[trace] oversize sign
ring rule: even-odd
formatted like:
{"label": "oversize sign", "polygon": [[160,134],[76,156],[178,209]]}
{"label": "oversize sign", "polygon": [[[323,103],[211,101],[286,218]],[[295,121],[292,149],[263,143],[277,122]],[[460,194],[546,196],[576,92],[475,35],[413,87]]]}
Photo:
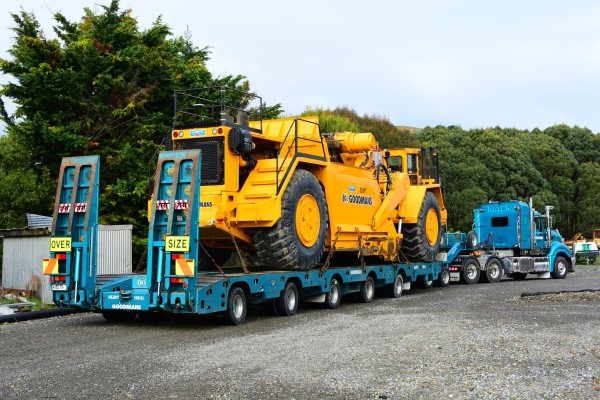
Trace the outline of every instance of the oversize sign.
{"label": "oversize sign", "polygon": [[71,252],[71,238],[69,237],[51,237],[50,240],[50,251],[53,252]]}
{"label": "oversize sign", "polygon": [[165,251],[170,252],[189,252],[190,249],[189,236],[166,236],[165,241]]}

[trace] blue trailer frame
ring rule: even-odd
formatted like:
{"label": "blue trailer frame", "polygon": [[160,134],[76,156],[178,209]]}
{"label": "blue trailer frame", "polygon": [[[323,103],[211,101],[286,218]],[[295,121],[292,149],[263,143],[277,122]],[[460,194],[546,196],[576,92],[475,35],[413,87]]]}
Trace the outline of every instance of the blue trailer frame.
{"label": "blue trailer frame", "polygon": [[[327,308],[339,308],[342,295],[357,294],[359,301],[368,302],[373,300],[376,290],[382,288],[388,297],[397,297],[417,283],[428,289],[436,282],[447,287],[450,278],[447,268],[440,262],[406,264],[402,263],[375,265],[336,267],[303,271],[284,271],[262,270],[249,273],[238,267],[223,268],[218,271],[198,271],[197,264],[199,253],[202,249],[198,237],[201,150],[161,151],[158,159],[148,235],[147,273],[116,276],[95,276],[95,268],[86,280],[85,302],[64,301],[64,294],[57,303],[62,307],[76,307],[100,312],[109,320],[122,321],[150,313],[205,314],[223,312],[234,325],[244,322],[249,304],[273,303],[278,315],[295,315],[299,301],[323,302]],[[97,226],[98,190],[91,201],[96,207],[92,222]],[[99,164],[94,169],[99,174]],[[60,293],[55,292],[56,302]],[[68,270],[64,273],[70,279]]]}

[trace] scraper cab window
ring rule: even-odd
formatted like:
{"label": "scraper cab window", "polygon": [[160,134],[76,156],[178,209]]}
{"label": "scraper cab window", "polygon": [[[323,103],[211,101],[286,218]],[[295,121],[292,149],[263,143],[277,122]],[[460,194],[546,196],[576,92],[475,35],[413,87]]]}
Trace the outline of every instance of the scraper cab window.
{"label": "scraper cab window", "polygon": [[402,157],[398,156],[392,156],[394,157],[389,157],[387,160],[388,167],[389,167],[391,171],[395,171],[402,172]]}
{"label": "scraper cab window", "polygon": [[416,173],[417,171],[417,156],[413,154],[409,155],[407,160],[408,162],[408,173]]}

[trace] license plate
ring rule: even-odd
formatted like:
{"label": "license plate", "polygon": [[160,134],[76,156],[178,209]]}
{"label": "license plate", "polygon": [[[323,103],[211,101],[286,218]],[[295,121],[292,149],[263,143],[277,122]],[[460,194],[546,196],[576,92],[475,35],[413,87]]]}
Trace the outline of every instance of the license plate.
{"label": "license plate", "polygon": [[67,289],[67,285],[65,284],[52,284],[51,287],[52,290],[55,291],[66,291]]}
{"label": "license plate", "polygon": [[165,239],[165,251],[170,252],[189,252],[190,245],[189,240],[189,236],[167,236]]}

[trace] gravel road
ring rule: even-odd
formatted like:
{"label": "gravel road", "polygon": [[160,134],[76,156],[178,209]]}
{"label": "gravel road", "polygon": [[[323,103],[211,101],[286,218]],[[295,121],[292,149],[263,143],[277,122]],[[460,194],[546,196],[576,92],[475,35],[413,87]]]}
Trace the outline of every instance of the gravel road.
{"label": "gravel road", "polygon": [[600,399],[600,291],[520,298],[522,292],[576,290],[590,288],[600,289],[600,266],[580,267],[564,280],[527,279],[520,282],[504,280],[498,284],[461,285],[408,292],[399,299],[376,298],[373,304],[363,305],[345,298],[339,310],[325,310],[313,305],[301,305],[299,316],[277,318],[262,310],[252,313],[244,325],[236,327],[223,325],[221,319],[214,317],[183,321],[135,322],[127,324],[110,324],[101,315],[88,313],[0,325],[0,399],[149,399],[205,398],[210,399],[440,399],[524,399]]}

